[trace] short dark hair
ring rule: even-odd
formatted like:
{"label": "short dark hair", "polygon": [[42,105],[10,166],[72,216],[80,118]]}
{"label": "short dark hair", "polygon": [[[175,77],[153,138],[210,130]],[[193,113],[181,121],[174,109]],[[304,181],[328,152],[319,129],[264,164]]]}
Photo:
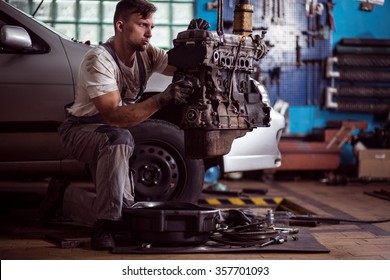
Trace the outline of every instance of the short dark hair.
{"label": "short dark hair", "polygon": [[144,18],[145,18],[152,14],[156,12],[157,8],[151,3],[146,0],[121,0],[117,3],[114,18],[114,25],[121,17],[123,21],[124,20],[127,20],[130,15],[135,13],[139,13]]}

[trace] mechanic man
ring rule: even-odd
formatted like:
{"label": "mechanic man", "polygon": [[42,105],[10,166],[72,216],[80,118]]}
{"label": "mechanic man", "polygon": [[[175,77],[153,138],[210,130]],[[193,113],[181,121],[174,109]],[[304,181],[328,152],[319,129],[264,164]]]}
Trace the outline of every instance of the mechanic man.
{"label": "mechanic man", "polygon": [[79,74],[74,104],[68,109],[68,116],[59,131],[65,150],[74,158],[89,165],[95,185],[95,192],[89,192],[81,188],[65,184],[49,184],[48,194],[41,207],[41,218],[51,218],[57,207],[62,207],[62,216],[80,224],[94,225],[91,240],[91,248],[98,250],[114,248],[114,233],[116,224],[121,218],[122,208],[130,207],[134,201],[134,188],[131,176],[129,176],[129,161],[134,149],[134,140],[128,129],[144,121],[169,102],[182,103],[191,92],[191,83],[184,80],[172,83],[164,92],[142,101],[138,101],[142,93],[143,86],[153,72],[169,75],[173,75],[175,69],[167,64],[167,55],[165,51],[153,46],[149,43],[154,25],[153,16],[157,7],[145,0],[121,0],[117,4],[114,16],[115,35],[104,44],[91,49],[85,56],[81,64]]}

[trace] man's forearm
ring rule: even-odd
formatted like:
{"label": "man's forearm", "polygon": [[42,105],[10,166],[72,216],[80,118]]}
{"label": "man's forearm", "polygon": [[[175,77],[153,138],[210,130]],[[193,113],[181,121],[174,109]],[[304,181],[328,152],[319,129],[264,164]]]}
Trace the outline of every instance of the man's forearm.
{"label": "man's forearm", "polygon": [[149,98],[141,102],[124,106],[119,106],[107,116],[105,118],[109,125],[115,127],[121,127],[126,128],[131,127],[143,122],[152,116],[156,112],[161,108],[156,103],[153,98]]}

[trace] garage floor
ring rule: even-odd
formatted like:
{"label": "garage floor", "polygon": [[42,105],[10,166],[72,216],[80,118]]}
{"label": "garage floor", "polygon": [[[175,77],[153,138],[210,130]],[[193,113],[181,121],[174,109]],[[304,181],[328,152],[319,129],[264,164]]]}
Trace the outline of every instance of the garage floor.
{"label": "garage floor", "polygon": [[[0,182],[0,256],[1,260],[38,259],[42,260],[57,259],[157,259],[167,260],[172,259],[253,259],[286,260],[328,259],[339,260],[361,259],[366,260],[390,259],[390,222],[370,224],[351,224],[343,223],[334,225],[322,224],[312,227],[300,227],[301,232],[308,232],[327,252],[314,253],[302,252],[289,252],[255,251],[240,253],[229,252],[221,253],[212,252],[195,254],[179,253],[141,254],[115,254],[104,251],[91,251],[88,237],[90,229],[66,225],[56,225],[48,228],[39,225],[36,218],[38,206],[45,192],[47,181],[38,182]],[[267,205],[259,205],[264,201],[281,198],[289,203],[321,216],[351,219],[369,220],[390,219],[390,201],[371,196],[364,193],[384,190],[390,192],[390,183],[352,183],[342,186],[331,186],[323,184],[316,180],[303,180],[275,181],[267,183],[253,178],[245,178],[240,180],[226,180],[220,181],[231,191],[240,190],[244,188],[259,190],[264,189],[269,191],[264,195],[253,194],[250,198],[257,203],[249,204],[237,197],[208,194],[202,194],[202,203],[212,203],[211,207],[238,208],[248,207],[256,211],[265,211],[273,206]],[[59,248],[54,243],[47,240],[47,235],[64,236],[69,240],[83,241],[83,248]],[[221,206],[214,203],[227,202],[227,205]],[[76,182],[83,185],[89,184],[84,182]],[[304,242],[299,239],[295,242]]]}

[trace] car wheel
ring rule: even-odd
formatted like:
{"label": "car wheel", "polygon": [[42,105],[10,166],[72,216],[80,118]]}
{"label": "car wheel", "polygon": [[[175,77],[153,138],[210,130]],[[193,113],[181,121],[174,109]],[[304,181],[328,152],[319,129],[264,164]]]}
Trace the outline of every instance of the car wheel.
{"label": "car wheel", "polygon": [[129,163],[130,172],[133,172],[133,176],[135,187],[135,201],[166,201],[173,200],[187,202],[197,202],[203,185],[204,171],[204,164],[202,160],[198,160],[190,159],[185,156],[184,145],[184,133],[176,126],[166,121],[154,119],[150,119],[130,129],[135,141],[135,149]]}

